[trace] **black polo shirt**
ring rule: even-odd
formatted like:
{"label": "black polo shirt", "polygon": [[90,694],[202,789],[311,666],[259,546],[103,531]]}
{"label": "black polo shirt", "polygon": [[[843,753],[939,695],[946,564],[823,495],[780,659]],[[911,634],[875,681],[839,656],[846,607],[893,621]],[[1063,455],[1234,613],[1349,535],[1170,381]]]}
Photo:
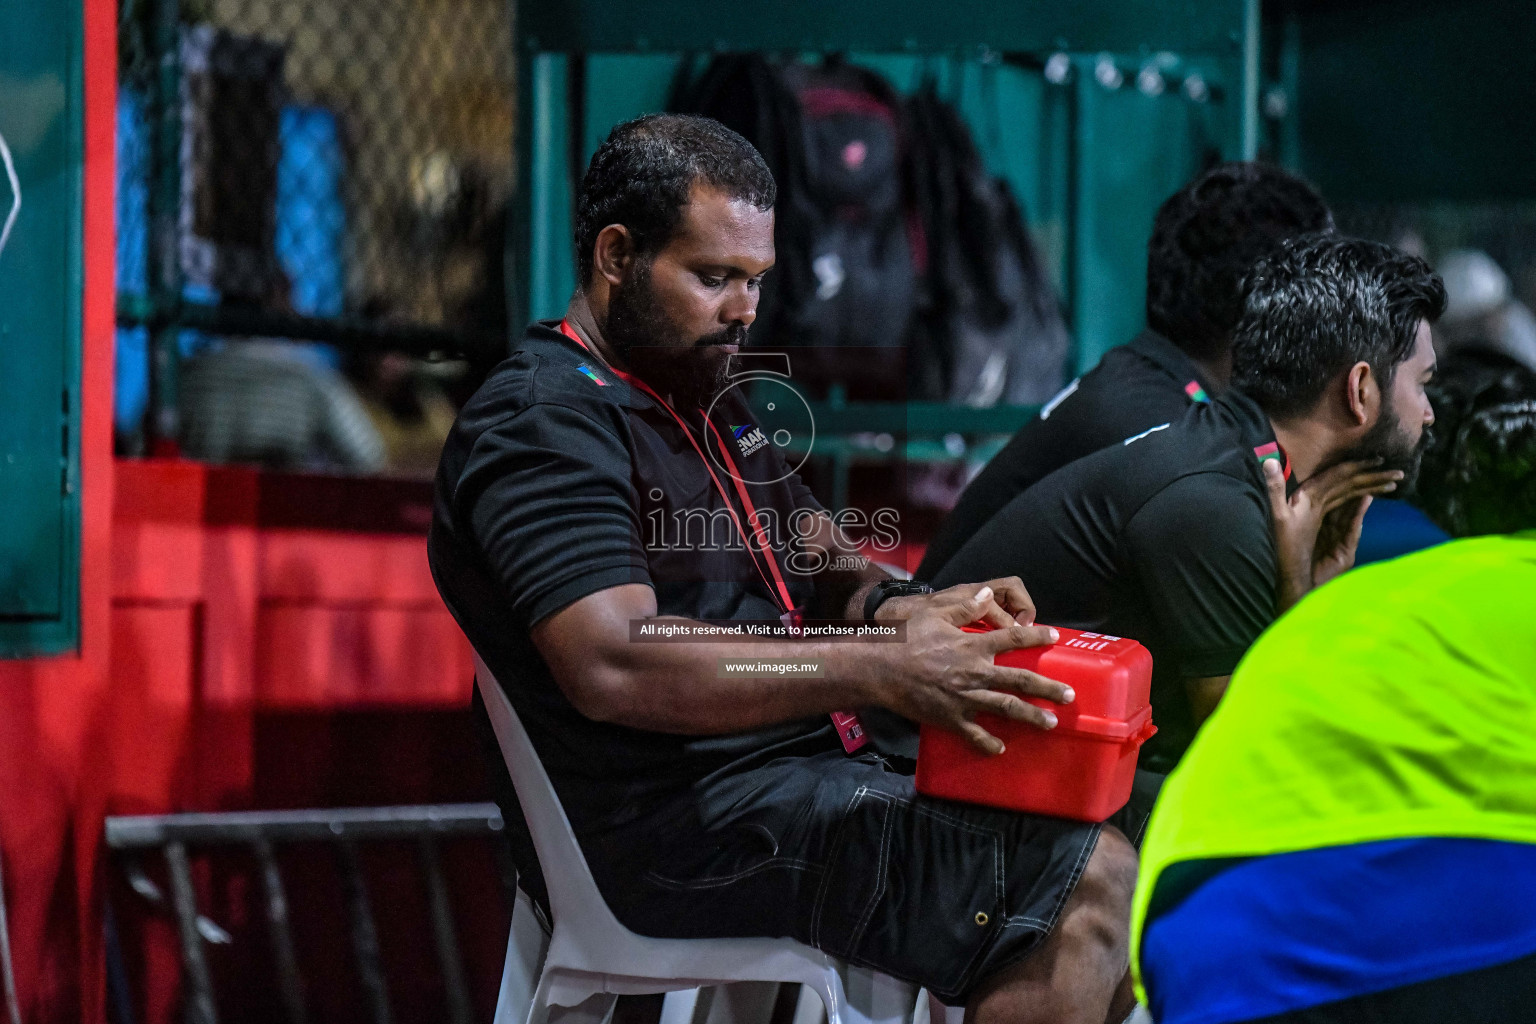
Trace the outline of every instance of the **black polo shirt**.
{"label": "black polo shirt", "polygon": [[915,576],[930,581],[968,538],[1012,499],[1056,469],[1160,423],[1176,420],[1194,403],[1216,393],[1211,382],[1185,353],[1160,335],[1147,329],[1130,342],[1108,351],[1093,370],[1072,382],[1041,409],[1040,415],[1023,426],[970,483],[929,544]]}
{"label": "black polo shirt", "polygon": [[1134,638],[1148,647],[1154,659],[1153,709],[1159,732],[1143,751],[1142,767],[1167,771],[1186,748],[1195,731],[1183,680],[1227,675],[1276,614],[1277,559],[1262,458],[1277,448],[1269,420],[1251,399],[1231,390],[1214,402],[1197,404],[1175,423],[1157,425],[1055,472],[1009,502],[959,550],[934,579],[936,587],[1012,574],[1020,576],[1037,604],[1039,622]]}
{"label": "black polo shirt", "polygon": [[[622,584],[652,586],[660,615],[723,620],[777,620],[781,612],[731,523],[722,497],[692,444],[668,413],[546,322],[531,326],[517,351],[497,367],[459,414],[440,460],[428,554],[437,587],[466,634],[506,690],[552,779],[578,835],[642,818],[650,801],[671,795],[714,773],[748,768],[782,754],[842,749],[825,715],[746,733],[699,737],[661,734],[591,721],[566,700],[529,636],[532,625],[586,595]],[[732,453],[744,480],[777,482],[747,485],[749,496],[765,516],[793,602],[803,607],[814,595],[811,581],[788,567],[794,512],[821,508],[806,486],[787,470],[772,444],[749,443]],[[715,424],[728,444],[756,420],[747,405],[730,393],[716,408]],[[715,444],[699,413],[680,410],[702,448]],[[739,515],[742,511],[729,476],[715,470]]]}

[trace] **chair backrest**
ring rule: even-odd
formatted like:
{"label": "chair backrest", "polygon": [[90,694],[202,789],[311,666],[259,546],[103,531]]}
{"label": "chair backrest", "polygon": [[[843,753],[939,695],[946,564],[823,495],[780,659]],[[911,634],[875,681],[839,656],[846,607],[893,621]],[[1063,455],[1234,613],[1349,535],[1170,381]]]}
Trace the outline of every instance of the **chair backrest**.
{"label": "chair backrest", "polygon": [[581,932],[588,928],[612,929],[620,926],[601,897],[571,826],[551,782],[525,730],[499,682],[476,653],[476,679],[528,827],[548,891],[551,910],[556,921],[563,922]]}
{"label": "chair backrest", "polygon": [[[554,788],[503,688],[476,655],[477,682],[516,792],[547,887],[555,928],[541,969],[547,980],[552,963],[562,971],[605,975],[602,992],[644,992],[738,981],[795,982],[814,986],[834,1022],[910,1022],[915,989],[890,977],[868,974],[869,993],[847,991],[837,963],[825,953],[790,938],[672,939],[645,937],[631,932],[617,920],[600,893]],[[561,1005],[575,1005],[596,990],[568,980],[567,988],[550,997]],[[850,999],[867,1008],[895,998],[896,1013],[874,1016],[851,1009]],[[640,988],[607,988],[615,980],[647,979]]]}

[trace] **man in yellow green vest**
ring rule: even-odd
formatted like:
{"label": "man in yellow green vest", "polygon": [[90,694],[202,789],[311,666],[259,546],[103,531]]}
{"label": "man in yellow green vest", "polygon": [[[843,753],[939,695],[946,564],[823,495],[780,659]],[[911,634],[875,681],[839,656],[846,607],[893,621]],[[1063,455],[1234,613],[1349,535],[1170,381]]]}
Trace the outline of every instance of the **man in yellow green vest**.
{"label": "man in yellow green vest", "polygon": [[1535,394],[1470,413],[1451,440],[1454,483],[1475,504],[1480,530],[1496,531],[1351,572],[1311,594],[1258,641],[1234,674],[1229,691],[1164,787],[1144,841],[1131,933],[1138,991],[1158,1024],[1363,1024],[1367,1022],[1484,1024],[1536,1020],[1536,398]]}

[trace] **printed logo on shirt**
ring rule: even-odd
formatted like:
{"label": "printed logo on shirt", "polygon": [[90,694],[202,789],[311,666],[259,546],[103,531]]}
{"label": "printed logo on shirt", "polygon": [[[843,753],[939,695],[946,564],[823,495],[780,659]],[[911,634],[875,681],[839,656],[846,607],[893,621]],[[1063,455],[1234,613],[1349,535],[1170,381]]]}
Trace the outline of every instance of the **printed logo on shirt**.
{"label": "printed logo on shirt", "polygon": [[1171,424],[1165,423],[1149,429],[1141,433],[1126,439],[1123,443],[1123,446],[1127,446],[1146,437],[1151,434],[1168,428]]}
{"label": "printed logo on shirt", "polygon": [[765,446],[768,442],[761,429],[751,424],[732,425],[731,429],[741,454],[744,456],[749,455]]}
{"label": "printed logo on shirt", "polygon": [[1191,401],[1204,403],[1210,401],[1206,392],[1197,381],[1191,380],[1185,386],[1184,391]]}
{"label": "printed logo on shirt", "polygon": [[591,368],[588,364],[583,363],[576,368],[594,382],[600,386],[607,386],[607,382],[598,376]]}
{"label": "printed logo on shirt", "polygon": [[1078,390],[1082,378],[1076,378],[1046,403],[1042,408],[1039,415],[1040,420],[1047,420],[1057,407]]}

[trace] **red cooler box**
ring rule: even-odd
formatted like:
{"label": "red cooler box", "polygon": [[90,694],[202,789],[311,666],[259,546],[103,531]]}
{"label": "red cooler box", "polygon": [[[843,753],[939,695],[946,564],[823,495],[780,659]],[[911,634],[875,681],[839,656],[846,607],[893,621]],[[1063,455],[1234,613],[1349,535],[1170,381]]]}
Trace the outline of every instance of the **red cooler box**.
{"label": "red cooler box", "polygon": [[1149,651],[1134,640],[1058,627],[1059,641],[1053,645],[1008,651],[997,656],[996,664],[1029,669],[1073,687],[1076,700],[1063,706],[1040,698],[1023,698],[1055,713],[1059,725],[1049,730],[983,713],[976,721],[1004,742],[1005,753],[993,757],[979,752],[961,735],[929,725],[922,726],[916,778],[917,791],[938,797],[1040,814],[1095,822],[1104,820],[1128,801],[1140,746],[1155,733],[1149,702],[1152,662]]}

